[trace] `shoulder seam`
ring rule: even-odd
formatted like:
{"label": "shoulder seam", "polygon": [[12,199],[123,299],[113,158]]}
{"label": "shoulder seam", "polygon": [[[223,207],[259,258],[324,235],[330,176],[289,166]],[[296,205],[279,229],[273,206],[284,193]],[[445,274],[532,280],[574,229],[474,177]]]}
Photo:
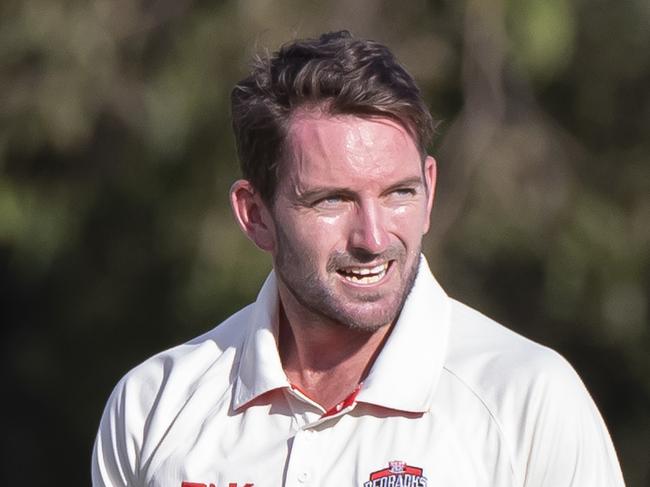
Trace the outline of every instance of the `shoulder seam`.
{"label": "shoulder seam", "polygon": [[515,467],[512,453],[513,453],[512,445],[510,445],[503,431],[501,423],[492,408],[476,390],[476,389],[450,368],[446,365],[443,365],[443,369],[451,375],[474,395],[484,408],[496,426],[500,437],[507,447],[508,457],[513,480],[519,480]]}

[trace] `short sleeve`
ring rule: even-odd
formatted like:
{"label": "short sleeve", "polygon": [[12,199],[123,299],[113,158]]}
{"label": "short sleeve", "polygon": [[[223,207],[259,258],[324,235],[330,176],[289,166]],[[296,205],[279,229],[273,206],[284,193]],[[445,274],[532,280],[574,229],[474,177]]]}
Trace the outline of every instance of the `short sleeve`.
{"label": "short sleeve", "polygon": [[114,390],[104,410],[95,442],[92,457],[92,487],[116,487],[133,485],[136,454],[133,442],[129,440],[125,422],[124,405],[124,387],[122,381]]}
{"label": "short sleeve", "polygon": [[[133,487],[138,485],[137,474],[139,461],[143,418],[138,412],[139,408],[135,407],[127,401],[128,393],[127,380],[123,379],[116,387],[110,397],[104,410],[95,442],[92,457],[92,487]],[[126,406],[130,406],[128,412]]]}

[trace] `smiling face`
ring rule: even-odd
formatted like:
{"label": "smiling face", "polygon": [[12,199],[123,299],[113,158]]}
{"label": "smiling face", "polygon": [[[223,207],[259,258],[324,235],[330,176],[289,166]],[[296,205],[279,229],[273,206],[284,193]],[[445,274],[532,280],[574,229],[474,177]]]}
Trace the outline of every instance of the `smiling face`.
{"label": "smiling face", "polygon": [[280,181],[273,206],[266,215],[270,238],[262,246],[272,253],[283,306],[293,306],[292,313],[307,319],[330,322],[361,330],[373,331],[393,322],[399,313],[417,273],[422,236],[427,231],[435,181],[435,163],[429,156],[423,165],[419,151],[408,132],[393,120],[386,118],[361,118],[350,115],[331,116],[317,112],[303,111],[294,116],[290,125]]}

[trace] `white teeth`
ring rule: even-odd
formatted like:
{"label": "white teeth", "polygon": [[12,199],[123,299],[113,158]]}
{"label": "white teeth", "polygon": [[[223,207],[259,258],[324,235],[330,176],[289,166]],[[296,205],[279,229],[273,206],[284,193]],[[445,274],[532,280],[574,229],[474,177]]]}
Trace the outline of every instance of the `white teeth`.
{"label": "white teeth", "polygon": [[375,275],[359,277],[355,275],[345,275],[344,278],[348,281],[356,283],[365,284],[372,284],[380,281],[385,275],[385,270],[380,273]]}
{"label": "white teeth", "polygon": [[341,272],[343,277],[350,282],[353,282],[359,284],[372,284],[381,280],[385,275],[388,267],[388,263],[384,263],[371,268],[363,268],[359,267],[351,268],[347,268]]}
{"label": "white teeth", "polygon": [[389,264],[385,263],[385,264],[378,265],[372,268],[364,268],[358,267],[345,269],[344,272],[352,274],[366,275],[373,274],[377,274],[382,272],[386,270]]}

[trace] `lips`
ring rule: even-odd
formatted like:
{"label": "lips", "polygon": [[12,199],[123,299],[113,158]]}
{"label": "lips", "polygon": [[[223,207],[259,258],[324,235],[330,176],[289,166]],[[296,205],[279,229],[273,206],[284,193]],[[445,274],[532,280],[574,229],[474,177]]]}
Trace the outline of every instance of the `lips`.
{"label": "lips", "polygon": [[337,273],[343,277],[347,281],[356,284],[368,285],[376,283],[382,280],[385,276],[390,266],[390,262],[386,262],[371,267],[351,266],[337,269]]}

